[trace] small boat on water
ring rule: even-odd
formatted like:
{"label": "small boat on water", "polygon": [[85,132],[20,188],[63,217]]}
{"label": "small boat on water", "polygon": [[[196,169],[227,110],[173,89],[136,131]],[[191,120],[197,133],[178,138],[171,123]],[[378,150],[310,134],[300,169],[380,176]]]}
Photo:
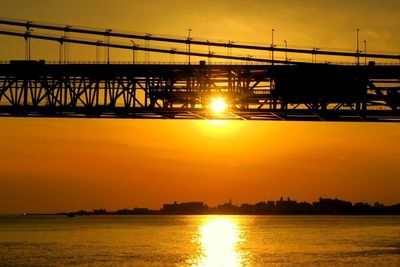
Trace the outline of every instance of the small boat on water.
{"label": "small boat on water", "polygon": [[76,215],[76,214],[72,212],[71,212],[66,215],[70,218],[77,216]]}

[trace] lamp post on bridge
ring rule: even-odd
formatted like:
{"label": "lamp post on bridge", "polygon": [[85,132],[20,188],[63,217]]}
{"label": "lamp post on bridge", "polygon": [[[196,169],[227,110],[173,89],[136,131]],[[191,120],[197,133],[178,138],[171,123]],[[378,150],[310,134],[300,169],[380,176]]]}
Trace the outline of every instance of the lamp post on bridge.
{"label": "lamp post on bridge", "polygon": [[234,42],[232,41],[228,41],[227,47],[229,60],[229,64],[233,63],[232,62],[232,58],[231,60],[232,54],[232,44],[234,44]]}
{"label": "lamp post on bridge", "polygon": [[317,51],[320,49],[316,47],[313,47],[312,54],[312,63],[316,64],[317,62]]}
{"label": "lamp post on bridge", "polygon": [[187,37],[188,45],[188,64],[191,65],[191,35],[192,29],[189,28],[188,31],[188,39]]}
{"label": "lamp post on bridge", "polygon": [[[68,60],[68,44],[67,41],[64,45],[63,43],[64,49],[64,56],[63,54],[64,60],[63,58],[64,65]],[[64,34],[63,38],[66,39],[68,39],[69,36],[68,35],[69,32],[72,27],[68,25],[67,24],[64,30]]]}
{"label": "lamp post on bridge", "polygon": [[288,54],[287,50],[288,46],[287,40],[284,40],[285,46],[285,50],[286,48],[285,53],[285,60],[287,64],[288,62]]}
{"label": "lamp post on bridge", "polygon": [[145,61],[146,63],[150,63],[150,59],[149,50],[148,52],[149,46],[150,38],[152,35],[148,33],[145,36],[145,49],[146,47],[145,54]]}
{"label": "lamp post on bridge", "polygon": [[34,29],[30,29],[28,25],[27,27],[27,30],[24,37],[25,39],[25,60],[31,60],[31,42],[30,35],[33,30]]}
{"label": "lamp post on bridge", "polygon": [[174,65],[175,61],[175,54],[176,48],[171,48],[171,61]]}
{"label": "lamp post on bridge", "polygon": [[107,64],[110,64],[110,34],[112,31],[111,29],[107,29],[106,31],[107,41]]}
{"label": "lamp post on bridge", "polygon": [[356,31],[357,37],[356,35],[357,43],[357,48],[356,52],[357,62],[358,67],[359,65],[359,51],[360,53],[359,48],[359,31],[360,31],[358,27]]}
{"label": "lamp post on bridge", "polygon": [[274,34],[275,30],[276,29],[272,28],[271,35],[272,35],[271,42],[271,55],[272,65],[274,65]]}
{"label": "lamp post on bridge", "polygon": [[135,57],[136,47],[136,43],[132,40],[131,39],[132,47],[132,64],[135,64]]}
{"label": "lamp post on bridge", "polygon": [[97,40],[96,45],[96,63],[99,63],[100,59],[100,54],[99,56],[100,52],[100,46],[102,42],[101,40]]}
{"label": "lamp post on bridge", "polygon": [[364,42],[364,58],[365,62],[364,62],[366,66],[367,64],[367,41],[366,40],[362,41]]}
{"label": "lamp post on bridge", "polygon": [[32,23],[28,20],[26,24],[26,30],[24,38],[25,40],[25,60],[30,60],[30,34],[32,30],[31,28],[30,30],[30,23]]}
{"label": "lamp post on bridge", "polygon": [[210,58],[211,54],[211,51],[210,42],[211,41],[207,40],[208,46],[208,64],[212,63],[211,62],[211,56]]}
{"label": "lamp post on bridge", "polygon": [[62,64],[63,52],[62,54],[63,50],[63,45],[64,41],[63,43],[64,38],[62,35],[59,40],[60,45],[59,50],[59,64]]}

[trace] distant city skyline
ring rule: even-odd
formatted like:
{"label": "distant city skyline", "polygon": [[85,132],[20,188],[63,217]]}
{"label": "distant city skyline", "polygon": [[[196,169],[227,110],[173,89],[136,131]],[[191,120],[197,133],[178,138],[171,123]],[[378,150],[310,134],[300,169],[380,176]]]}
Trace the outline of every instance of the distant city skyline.
{"label": "distant city skyline", "polygon": [[285,199],[282,197],[278,200],[259,201],[253,204],[245,203],[235,205],[230,198],[229,202],[212,207],[201,201],[164,203],[161,209],[150,209],[145,207],[125,208],[111,211],[101,208],[95,209],[88,211],[82,209],[78,211],[74,211],[60,212],[52,214],[39,214],[35,213],[29,214],[24,213],[24,215],[67,215],[70,217],[77,215],[199,215],[204,214],[227,215],[400,215],[400,203],[389,205],[384,205],[378,202],[372,204],[365,202],[361,202],[353,203],[345,200],[324,198],[320,197],[319,200],[310,203],[305,201],[299,202],[290,198]]}

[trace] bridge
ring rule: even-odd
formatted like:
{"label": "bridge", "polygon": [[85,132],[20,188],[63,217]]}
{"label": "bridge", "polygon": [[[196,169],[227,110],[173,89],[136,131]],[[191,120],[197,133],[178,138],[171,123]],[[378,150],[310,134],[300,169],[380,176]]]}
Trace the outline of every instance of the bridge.
{"label": "bridge", "polygon": [[[273,45],[267,46],[240,43],[197,40],[190,38],[174,38],[147,34],[143,35],[71,26],[0,19],[0,24],[7,25],[8,29],[0,29],[0,34],[24,38],[26,43],[26,60],[12,60],[0,63],[0,116],[49,117],[139,118],[146,119],[221,119],[244,120],[353,121],[400,122],[400,55],[368,53],[357,48],[355,52],[291,48]],[[65,48],[68,43],[107,48],[107,62],[78,63],[67,61],[65,57]],[[30,56],[30,39],[39,39],[58,43],[60,47],[59,62],[32,60]],[[135,62],[135,51],[187,56],[187,62],[180,64],[174,62],[166,63]],[[110,48],[133,51],[132,63],[117,64],[110,61]],[[186,45],[186,50],[170,49],[149,46],[149,41]],[[232,55],[232,49],[251,52],[260,51],[270,53],[270,57]],[[227,108],[217,112],[210,108],[215,99],[223,100]],[[289,59],[293,54],[312,56],[313,62]],[[75,33],[87,36],[103,37],[105,41],[80,37],[70,38],[67,33]],[[228,53],[212,53],[210,47],[219,47],[227,49]],[[353,59],[351,63],[335,63],[335,57]],[[131,44],[112,42],[110,38],[127,39]],[[317,62],[316,56],[329,57],[329,62]],[[146,46],[138,46],[132,39],[144,40]],[[225,63],[211,63],[210,58],[224,59]],[[33,33],[32,29],[46,30],[46,33]],[[203,48],[203,51],[193,51],[194,46]],[[283,59],[275,56],[285,54]],[[382,65],[378,60],[386,60]],[[194,63],[193,58],[200,59]]]}

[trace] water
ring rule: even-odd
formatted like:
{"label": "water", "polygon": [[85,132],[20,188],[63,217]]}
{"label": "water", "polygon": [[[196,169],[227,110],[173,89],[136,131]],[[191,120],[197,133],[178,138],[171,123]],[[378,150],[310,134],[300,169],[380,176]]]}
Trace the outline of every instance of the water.
{"label": "water", "polygon": [[69,218],[62,216],[2,216],[0,220],[0,266],[49,266],[70,265],[111,266],[308,266],[400,266],[400,217],[390,216],[375,217],[371,216],[88,216]]}

